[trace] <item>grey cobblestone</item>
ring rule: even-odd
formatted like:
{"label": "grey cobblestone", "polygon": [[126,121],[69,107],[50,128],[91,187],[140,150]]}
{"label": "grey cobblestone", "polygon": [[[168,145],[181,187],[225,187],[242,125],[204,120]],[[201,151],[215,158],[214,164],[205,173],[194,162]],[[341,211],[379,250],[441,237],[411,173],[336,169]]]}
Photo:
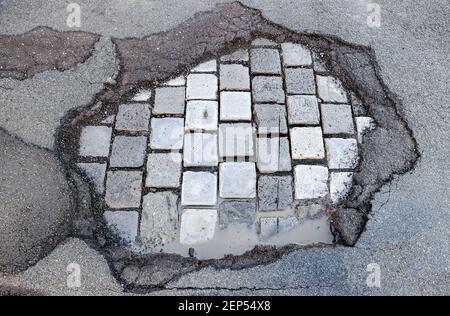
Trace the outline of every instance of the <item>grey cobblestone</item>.
{"label": "grey cobblestone", "polygon": [[312,69],[296,68],[285,68],[286,84],[286,89],[288,94],[310,94],[312,95],[316,93],[316,86],[314,78],[314,74]]}
{"label": "grey cobblestone", "polygon": [[256,121],[259,135],[264,135],[273,134],[271,135],[287,134],[288,130],[286,120],[286,110],[284,105],[274,104],[256,104],[254,107]]}
{"label": "grey cobblestone", "polygon": [[193,245],[206,242],[210,240],[214,237],[216,225],[218,217],[216,209],[186,209],[183,213],[181,218],[180,241],[182,244]]}
{"label": "grey cobblestone", "polygon": [[80,147],[79,152],[81,156],[86,157],[107,157],[109,154],[112,131],[111,127],[101,126],[87,126],[82,129],[80,140]]}
{"label": "grey cobblestone", "polygon": [[245,66],[238,64],[224,64],[220,66],[220,90],[250,90],[250,77],[249,68]]}
{"label": "grey cobblestone", "polygon": [[219,124],[219,156],[223,158],[244,157],[253,157],[255,154],[254,133],[252,125],[249,123],[234,123],[230,124]]}
{"label": "grey cobblestone", "polygon": [[185,87],[162,87],[155,90],[155,102],[153,110],[153,114],[185,114],[185,97],[186,91]]}
{"label": "grey cobblestone", "polygon": [[291,139],[292,159],[296,160],[317,159],[324,159],[325,155],[323,139],[322,131],[320,127],[297,127],[291,129],[290,135]]}
{"label": "grey cobblestone", "polygon": [[294,168],[295,188],[295,199],[299,200],[323,198],[328,195],[328,168],[323,166],[299,165]]}
{"label": "grey cobblestone", "polygon": [[113,143],[112,147],[112,151],[110,159],[110,167],[142,167],[144,163],[145,156],[147,144],[147,138],[142,136],[138,137],[116,136]]}
{"label": "grey cobblestone", "polygon": [[291,205],[293,200],[292,177],[290,176],[260,176],[258,180],[258,199],[259,211],[266,212],[279,211],[283,211],[288,209]]}
{"label": "grey cobblestone", "polygon": [[195,67],[190,71],[193,73],[212,73],[217,71],[217,61],[215,60],[211,60],[206,62],[205,62]]}
{"label": "grey cobblestone", "polygon": [[316,76],[317,80],[318,92],[320,98],[325,102],[331,102],[348,103],[347,95],[343,87],[342,83],[338,80],[330,76],[323,76],[319,75]]}
{"label": "grey cobblestone", "polygon": [[325,140],[327,155],[328,165],[330,169],[352,169],[356,168],[358,161],[358,147],[356,139],[329,138]]}
{"label": "grey cobblestone", "polygon": [[137,237],[139,216],[136,211],[107,211],[103,214],[108,228],[116,237],[121,239],[125,244],[134,243]]}
{"label": "grey cobblestone", "polygon": [[235,224],[244,224],[250,228],[254,226],[256,219],[256,203],[247,201],[225,201],[220,204],[219,209],[219,224],[221,228],[226,228],[230,225]]}
{"label": "grey cobblestone", "polygon": [[86,174],[95,186],[97,193],[102,194],[104,191],[104,181],[106,174],[106,170],[107,166],[106,163],[77,163],[78,167],[86,173]]}
{"label": "grey cobblestone", "polygon": [[251,102],[251,92],[227,92],[221,92],[220,97],[220,119],[223,121],[251,121],[252,117]]}
{"label": "grey cobblestone", "polygon": [[218,86],[218,79],[216,75],[212,74],[190,74],[187,78],[187,91],[186,96],[188,100],[196,100],[194,99],[203,100],[217,100]]}
{"label": "grey cobblestone", "polygon": [[194,172],[188,171],[183,173],[182,188],[181,200],[182,206],[212,206],[216,205],[217,199],[217,175],[212,173],[206,172]]}
{"label": "grey cobblestone", "polygon": [[184,142],[183,161],[185,167],[209,167],[218,165],[218,139],[217,134],[201,133],[187,133],[184,138]]}
{"label": "grey cobblestone", "polygon": [[283,56],[283,62],[285,66],[310,66],[312,63],[312,59],[310,50],[306,47],[304,45],[292,43],[284,43],[281,45]]}
{"label": "grey cobblestone", "polygon": [[142,132],[146,132],[148,131],[150,116],[151,115],[149,105],[147,104],[123,104],[119,106],[119,110],[116,119],[115,129],[119,131]]}
{"label": "grey cobblestone", "polygon": [[274,76],[270,77],[264,76],[260,76],[258,77],[254,77],[252,81],[253,99],[255,103],[270,102],[284,104],[285,100],[285,94],[283,88],[283,81],[281,77]]}
{"label": "grey cobblestone", "polygon": [[354,126],[353,117],[352,113],[351,106],[346,104],[321,104],[322,112],[322,121],[323,133],[327,135],[334,134],[343,134],[354,135]]}
{"label": "grey cobblestone", "polygon": [[107,174],[106,190],[105,201],[109,207],[118,209],[125,208],[139,208],[141,205],[142,171],[109,171]]}
{"label": "grey cobblestone", "polygon": [[182,155],[178,153],[152,153],[148,155],[147,166],[146,187],[155,188],[176,188],[180,187],[181,172],[182,166]]}
{"label": "grey cobblestone", "polygon": [[219,177],[219,187],[220,197],[225,198],[233,198],[237,199],[241,198],[246,199],[256,198],[256,171],[255,164],[250,162],[227,162],[220,164]]}
{"label": "grey cobblestone", "polygon": [[203,130],[208,131],[218,131],[218,101],[188,101],[187,103],[185,121],[185,131],[199,131]]}
{"label": "grey cobblestone", "polygon": [[316,96],[302,95],[294,95],[292,96],[288,96],[287,100],[288,108],[288,118],[289,124],[320,125],[320,113],[318,104]]}
{"label": "grey cobblestone", "polygon": [[158,150],[178,150],[183,148],[184,122],[184,118],[153,118],[151,121],[151,133],[150,148]]}
{"label": "grey cobblestone", "polygon": [[270,74],[281,75],[281,60],[279,51],[275,49],[265,48],[255,48],[250,51],[251,57],[251,72],[255,74]]}

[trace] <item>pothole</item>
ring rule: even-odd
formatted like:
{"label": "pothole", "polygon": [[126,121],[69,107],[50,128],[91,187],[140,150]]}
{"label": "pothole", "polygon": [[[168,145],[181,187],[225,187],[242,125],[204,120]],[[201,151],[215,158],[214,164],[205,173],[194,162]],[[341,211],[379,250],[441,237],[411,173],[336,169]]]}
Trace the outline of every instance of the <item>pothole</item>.
{"label": "pothole", "polygon": [[93,228],[94,237],[81,229],[84,239],[93,239],[109,260],[116,276],[129,289],[146,289],[161,286],[179,275],[210,265],[220,268],[238,269],[277,260],[287,251],[303,246],[354,245],[363,231],[375,192],[394,175],[410,170],[417,158],[414,138],[397,111],[395,98],[382,83],[371,49],[348,44],[327,36],[299,34],[268,22],[256,11],[234,3],[197,16],[174,30],[140,39],[115,40],[122,63],[117,86],[108,85],[91,106],[75,110],[67,116],[59,132],[58,151],[72,178],[80,173],[91,185],[93,216],[85,215],[78,223]]}
{"label": "pothole", "polygon": [[96,124],[82,127],[77,165],[95,182],[98,194],[104,199],[106,207],[104,217],[111,234],[137,253],[169,253],[206,259],[219,259],[227,255],[240,255],[259,245],[282,246],[289,245],[332,244],[334,240],[329,217],[335,206],[345,199],[352,186],[354,172],[359,162],[359,148],[365,132],[375,127],[375,121],[367,115],[362,104],[340,81],[329,74],[322,60],[304,45],[287,42],[281,44],[260,38],[253,40],[251,49],[242,49],[193,67],[187,75],[167,81],[154,89],[140,90],[126,102],[117,104],[117,112]]}

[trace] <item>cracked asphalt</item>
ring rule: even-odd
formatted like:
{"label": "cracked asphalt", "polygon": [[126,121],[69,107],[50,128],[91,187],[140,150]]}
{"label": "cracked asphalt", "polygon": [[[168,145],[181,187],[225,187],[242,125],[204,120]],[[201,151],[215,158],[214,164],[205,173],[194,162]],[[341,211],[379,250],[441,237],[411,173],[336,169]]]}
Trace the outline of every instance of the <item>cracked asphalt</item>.
{"label": "cracked asphalt", "polygon": [[[296,251],[269,265],[234,271],[208,268],[188,274],[169,283],[165,289],[150,293],[160,295],[203,295],[214,294],[237,295],[348,295],[356,294],[373,295],[448,295],[450,291],[450,207],[448,158],[450,154],[449,112],[450,80],[448,73],[450,66],[450,29],[448,1],[377,1],[382,10],[381,28],[367,28],[367,1],[248,0],[241,3],[260,10],[267,19],[298,32],[319,33],[336,36],[347,42],[370,46],[374,51],[380,68],[379,72],[385,83],[401,102],[400,114],[404,117],[415,136],[421,157],[412,172],[396,177],[375,196],[372,213],[365,232],[354,248],[315,248]],[[55,139],[55,130],[68,110],[91,102],[96,94],[118,74],[119,62],[110,38],[140,37],[170,29],[201,11],[213,9],[215,5],[226,1],[134,1],[132,5],[125,6],[118,0],[100,2],[78,1],[82,9],[82,26],[79,30],[101,35],[91,57],[66,71],[46,70],[25,81],[9,78],[0,79],[1,128],[31,144],[53,150]],[[106,260],[90,246],[78,239],[69,239],[62,243],[48,256],[17,276],[0,275],[0,283],[49,294],[85,294],[90,295],[123,294],[122,286],[111,276]],[[59,1],[7,1],[0,1],[0,29],[3,34],[20,34],[31,30],[38,26],[47,26],[60,31],[74,30],[66,26],[66,4]],[[71,289],[66,286],[67,264],[78,261],[83,275],[81,288]],[[381,288],[370,288],[366,285],[367,267],[371,263],[377,263],[381,269]]]}

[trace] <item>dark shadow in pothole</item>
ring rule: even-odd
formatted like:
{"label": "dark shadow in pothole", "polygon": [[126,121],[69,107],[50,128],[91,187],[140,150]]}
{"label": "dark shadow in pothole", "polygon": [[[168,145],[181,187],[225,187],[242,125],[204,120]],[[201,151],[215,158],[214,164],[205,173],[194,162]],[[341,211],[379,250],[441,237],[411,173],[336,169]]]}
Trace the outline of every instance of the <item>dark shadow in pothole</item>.
{"label": "dark shadow in pothole", "polygon": [[[396,174],[402,174],[412,169],[418,158],[415,139],[406,123],[396,110],[400,103],[382,82],[374,53],[370,48],[349,44],[335,37],[317,34],[300,34],[265,20],[259,11],[245,7],[238,2],[220,6],[212,12],[199,13],[173,30],[139,39],[114,39],[121,62],[121,69],[117,85],[108,85],[92,104],[71,111],[63,121],[58,133],[57,152],[67,168],[70,181],[78,188],[81,216],[74,233],[88,241],[106,256],[116,278],[122,282],[127,290],[144,291],[161,288],[167,283],[186,273],[210,266],[217,268],[241,269],[276,261],[285,254],[301,247],[287,246],[282,248],[268,247],[258,247],[240,256],[231,256],[218,260],[200,260],[167,254],[138,255],[121,246],[108,236],[102,219],[103,203],[95,194],[91,184],[90,192],[82,189],[83,183],[73,160],[78,154],[78,141],[82,125],[88,122],[98,122],[116,111],[117,104],[126,100],[140,89],[154,87],[166,80],[187,72],[192,66],[241,48],[248,48],[252,39],[259,37],[269,38],[279,43],[288,41],[304,44],[314,52],[323,56],[331,75],[341,80],[347,90],[352,91],[362,102],[368,115],[376,121],[378,128],[366,135],[360,151],[360,165],[355,175],[352,191],[348,197],[331,215],[333,228],[339,244],[353,247],[363,231],[372,207],[371,201],[374,194]],[[101,100],[101,106],[95,105]]]}

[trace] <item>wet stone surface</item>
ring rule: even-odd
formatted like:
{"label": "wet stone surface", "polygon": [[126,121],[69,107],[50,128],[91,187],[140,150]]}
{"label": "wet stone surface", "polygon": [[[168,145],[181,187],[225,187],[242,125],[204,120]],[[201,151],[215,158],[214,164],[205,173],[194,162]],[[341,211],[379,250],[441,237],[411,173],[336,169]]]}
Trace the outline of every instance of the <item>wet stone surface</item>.
{"label": "wet stone surface", "polygon": [[[301,244],[302,238],[282,236],[301,236],[302,226],[316,220],[329,223],[330,219],[324,210],[345,200],[351,189],[354,174],[359,160],[358,143],[373,124],[369,116],[356,117],[347,97],[348,93],[338,79],[315,71],[312,52],[306,46],[288,42],[280,44],[260,39],[255,41],[250,49],[241,49],[216,60],[210,60],[192,68],[188,74],[167,81],[144,93],[140,90],[129,98],[140,102],[120,104],[116,115],[113,134],[108,126],[84,126],[80,141],[80,159],[88,154],[107,158],[106,188],[101,187],[101,174],[95,175],[99,192],[105,191],[105,202],[110,209],[105,217],[114,234],[133,245],[134,251],[148,253],[163,251],[187,256],[192,255],[191,247],[199,258],[219,258],[226,255],[225,251],[239,254],[258,245],[274,244],[278,245]],[[333,243],[329,225],[322,225],[315,243]],[[232,245],[222,252],[214,245],[247,239],[233,250]],[[115,213],[127,210],[141,214],[137,224],[132,213]],[[320,212],[310,211],[311,203],[317,203]],[[142,136],[117,134],[140,132]]]}

